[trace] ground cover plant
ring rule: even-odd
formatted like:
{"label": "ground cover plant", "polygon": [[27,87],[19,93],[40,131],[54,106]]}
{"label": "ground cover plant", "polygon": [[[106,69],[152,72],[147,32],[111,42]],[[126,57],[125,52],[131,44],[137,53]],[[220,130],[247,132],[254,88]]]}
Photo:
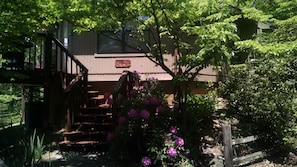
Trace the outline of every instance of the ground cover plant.
{"label": "ground cover plant", "polygon": [[0,145],[0,159],[2,159],[5,163],[7,165],[11,167],[21,167],[19,166],[28,167],[35,167],[42,166],[41,162],[41,158],[45,150],[44,137],[44,135],[39,133],[35,130],[25,131],[22,126],[15,126],[17,127],[13,127],[6,129],[0,131],[1,142]]}

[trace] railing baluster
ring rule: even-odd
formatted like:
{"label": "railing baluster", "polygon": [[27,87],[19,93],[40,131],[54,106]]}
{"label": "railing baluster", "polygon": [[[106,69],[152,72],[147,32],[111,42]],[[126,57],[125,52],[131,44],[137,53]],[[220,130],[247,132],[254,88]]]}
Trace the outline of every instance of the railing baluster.
{"label": "railing baluster", "polygon": [[64,60],[63,64],[64,62],[63,71],[64,73],[68,73],[68,69],[67,71],[68,67],[67,68],[68,63],[68,59],[65,52],[63,52],[63,62]]}
{"label": "railing baluster", "polygon": [[53,42],[51,43],[53,43],[52,48],[52,52],[53,56],[52,54],[53,61],[52,59],[53,63],[55,63],[53,68],[51,69],[55,72],[59,71],[58,70],[58,56],[57,58],[58,53],[58,49],[57,45]]}
{"label": "railing baluster", "polygon": [[37,45],[38,43],[36,39],[36,42],[34,46],[34,50],[33,61],[33,69],[37,68],[36,67],[36,61],[37,49]]}
{"label": "railing baluster", "polygon": [[71,72],[69,73],[73,74],[73,68],[72,70],[73,66],[73,61],[71,59],[71,64],[70,62],[71,66],[70,69],[71,67]]}
{"label": "railing baluster", "polygon": [[31,69],[31,58],[32,46],[31,48],[27,48],[29,49],[29,52],[28,55],[29,53],[28,58],[28,62],[27,69]]}
{"label": "railing baluster", "polygon": [[41,58],[44,57],[42,56],[46,54],[44,53],[45,49],[45,44],[43,40],[42,42],[40,50],[39,61],[39,69],[43,69],[44,65]]}
{"label": "railing baluster", "polygon": [[60,71],[63,72],[63,57],[62,50],[63,49],[59,48],[59,52],[60,62]]}

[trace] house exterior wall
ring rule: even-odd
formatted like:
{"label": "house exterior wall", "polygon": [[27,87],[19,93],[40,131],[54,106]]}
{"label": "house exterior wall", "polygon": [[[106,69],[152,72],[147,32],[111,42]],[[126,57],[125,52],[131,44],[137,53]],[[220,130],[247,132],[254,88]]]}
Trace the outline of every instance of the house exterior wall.
{"label": "house exterior wall", "polygon": [[[70,35],[70,44],[69,49],[75,56],[78,60],[88,68],[89,72],[88,80],[93,84],[93,89],[98,90],[102,93],[108,92],[112,92],[115,84],[118,80],[124,70],[132,71],[136,70],[140,72],[142,77],[140,78],[143,80],[153,77],[158,79],[164,86],[167,90],[167,92],[173,92],[172,77],[164,71],[161,67],[156,65],[146,57],[144,53],[124,53],[102,54],[97,54],[97,41],[98,35],[93,32],[88,32],[80,35],[74,34]],[[209,67],[202,70],[200,75],[197,78],[198,81],[205,82],[217,82],[218,76],[217,72],[211,67]],[[166,54],[168,55],[164,55],[167,60],[165,63],[173,70],[174,57],[170,54]],[[193,89],[195,89],[196,93],[202,93],[205,91],[196,87],[192,86]],[[125,62],[121,65],[117,64],[119,62]]]}

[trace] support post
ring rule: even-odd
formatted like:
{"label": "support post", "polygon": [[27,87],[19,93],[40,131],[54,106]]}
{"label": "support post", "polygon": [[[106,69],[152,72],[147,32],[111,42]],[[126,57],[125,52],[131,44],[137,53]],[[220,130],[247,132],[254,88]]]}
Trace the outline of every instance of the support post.
{"label": "support post", "polygon": [[232,144],[232,140],[231,125],[227,123],[226,123],[222,126],[223,134],[224,150],[225,163],[225,167],[233,167],[233,153]]}

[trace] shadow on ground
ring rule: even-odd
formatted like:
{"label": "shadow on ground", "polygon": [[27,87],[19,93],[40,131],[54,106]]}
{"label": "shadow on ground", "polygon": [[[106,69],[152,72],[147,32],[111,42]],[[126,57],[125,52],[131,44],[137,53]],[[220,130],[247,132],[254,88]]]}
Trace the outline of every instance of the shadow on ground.
{"label": "shadow on ground", "polygon": [[43,155],[42,162],[42,166],[49,167],[110,167],[112,166],[110,161],[108,157],[105,153],[87,153],[67,152],[61,152],[58,150],[54,150],[56,151],[47,152]]}

